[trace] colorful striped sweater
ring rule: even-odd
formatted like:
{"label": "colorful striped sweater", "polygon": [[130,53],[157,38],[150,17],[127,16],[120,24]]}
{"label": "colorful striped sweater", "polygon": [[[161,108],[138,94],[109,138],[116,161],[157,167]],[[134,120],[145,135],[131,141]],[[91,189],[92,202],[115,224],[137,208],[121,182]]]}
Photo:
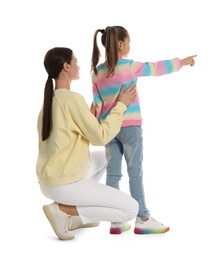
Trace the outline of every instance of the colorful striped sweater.
{"label": "colorful striped sweater", "polygon": [[[178,58],[174,58],[174,59],[158,61],[159,62],[139,62],[127,59],[122,59],[118,60],[113,77],[106,78],[107,68],[106,63],[103,63],[97,66],[97,76],[94,76],[92,80],[93,86],[93,96],[94,104],[97,104],[96,115],[97,119],[101,122],[105,119],[117,102],[118,95],[123,84],[125,85],[125,90],[133,82],[137,83],[137,77],[150,76],[159,76],[171,73],[178,71],[182,68],[183,64],[182,60]],[[122,123],[122,127],[134,125],[138,126],[142,125],[142,119],[139,98],[138,94],[136,98],[133,102],[127,109],[124,114],[124,119]]]}

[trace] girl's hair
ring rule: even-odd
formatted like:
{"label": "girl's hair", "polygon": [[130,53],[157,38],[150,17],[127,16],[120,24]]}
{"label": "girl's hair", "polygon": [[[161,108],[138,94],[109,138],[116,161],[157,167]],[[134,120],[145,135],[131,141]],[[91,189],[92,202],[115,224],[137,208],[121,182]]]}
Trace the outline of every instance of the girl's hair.
{"label": "girl's hair", "polygon": [[59,75],[62,70],[64,63],[66,63],[70,64],[72,57],[73,52],[71,49],[62,47],[57,47],[50,49],[46,54],[44,60],[44,66],[48,74],[48,77],[45,85],[44,94],[43,110],[42,127],[42,141],[46,140],[49,136],[51,131],[52,125],[52,100],[54,91],[53,88],[53,80],[51,79],[57,79]]}
{"label": "girl's hair", "polygon": [[96,67],[99,61],[100,55],[99,46],[98,48],[97,41],[97,36],[98,32],[102,32],[101,42],[102,44],[105,48],[105,54],[108,66],[107,78],[113,75],[115,68],[115,66],[118,60],[118,42],[120,41],[124,41],[127,36],[128,38],[128,33],[126,29],[124,27],[120,26],[110,26],[105,29],[106,30],[100,29],[96,30],[94,34],[93,41],[93,48],[91,64],[91,70],[94,75],[97,75],[97,71]]}

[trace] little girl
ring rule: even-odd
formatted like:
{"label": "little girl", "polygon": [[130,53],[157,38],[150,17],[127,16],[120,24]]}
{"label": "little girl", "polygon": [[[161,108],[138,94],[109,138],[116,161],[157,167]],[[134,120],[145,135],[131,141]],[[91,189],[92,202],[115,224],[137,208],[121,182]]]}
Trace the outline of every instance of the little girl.
{"label": "little girl", "polygon": [[[150,76],[159,76],[179,71],[183,66],[190,65],[194,65],[194,58],[196,55],[181,59],[177,58],[155,62],[139,62],[124,58],[122,57],[127,57],[130,50],[130,36],[126,29],[121,26],[108,26],[105,30],[97,29],[94,35],[92,59],[91,69],[93,76],[92,80],[93,84],[93,105],[95,108],[95,115],[101,123],[105,120],[114,106],[116,105],[118,96],[122,85],[126,88],[133,82],[137,83],[137,77]],[[143,184],[143,168],[142,170],[143,154],[142,121],[139,99],[138,94],[134,101],[126,110],[119,134],[105,146],[106,156],[108,162],[107,167],[106,185],[119,189],[119,182],[122,176],[121,169],[123,154],[126,161],[129,178],[129,183],[131,196],[136,199],[139,205],[139,210],[135,224],[134,233],[139,234],[150,234],[163,233],[169,231],[169,227],[158,222],[150,216],[149,211],[146,206]],[[131,229],[129,223],[111,223],[110,233],[115,234]],[[104,63],[98,65],[100,53],[97,43],[97,36],[99,32],[102,34],[101,41],[105,49],[105,54],[106,58]]]}

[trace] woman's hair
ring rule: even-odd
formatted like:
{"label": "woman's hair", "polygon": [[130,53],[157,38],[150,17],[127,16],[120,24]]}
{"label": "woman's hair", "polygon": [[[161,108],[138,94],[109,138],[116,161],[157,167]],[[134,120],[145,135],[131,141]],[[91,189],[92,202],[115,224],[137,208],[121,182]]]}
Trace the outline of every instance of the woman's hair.
{"label": "woman's hair", "polygon": [[118,60],[118,42],[120,41],[124,41],[127,36],[128,38],[128,33],[126,29],[124,27],[120,26],[110,26],[105,29],[100,29],[96,30],[94,35],[93,42],[93,48],[91,64],[91,70],[94,75],[97,75],[97,71],[96,67],[99,61],[100,55],[99,46],[98,48],[97,40],[97,36],[98,32],[102,33],[101,41],[102,45],[105,47],[105,54],[108,66],[108,70],[107,77],[109,77],[113,75],[115,68],[115,66]]}
{"label": "woman's hair", "polygon": [[46,54],[44,60],[44,66],[48,74],[48,77],[45,85],[44,94],[43,110],[42,127],[42,141],[46,140],[49,136],[51,131],[52,125],[52,100],[54,91],[53,88],[53,80],[51,79],[57,79],[59,75],[62,70],[64,63],[66,63],[70,64],[72,57],[73,52],[71,49],[62,47],[57,47],[50,49]]}

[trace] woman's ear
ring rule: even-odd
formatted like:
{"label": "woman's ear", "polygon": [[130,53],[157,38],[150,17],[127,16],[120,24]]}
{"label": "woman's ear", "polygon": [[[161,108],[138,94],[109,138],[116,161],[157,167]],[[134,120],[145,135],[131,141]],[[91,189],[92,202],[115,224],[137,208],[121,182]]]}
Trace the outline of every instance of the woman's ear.
{"label": "woman's ear", "polygon": [[66,71],[70,70],[69,69],[69,64],[65,62],[63,65],[63,69]]}

